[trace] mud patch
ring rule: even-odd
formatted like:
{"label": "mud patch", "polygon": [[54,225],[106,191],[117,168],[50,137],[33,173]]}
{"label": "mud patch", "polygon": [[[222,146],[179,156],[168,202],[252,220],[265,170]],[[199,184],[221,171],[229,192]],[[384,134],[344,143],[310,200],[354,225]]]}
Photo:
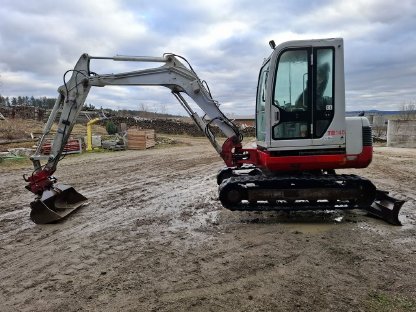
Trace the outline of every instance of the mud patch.
{"label": "mud patch", "polygon": [[378,186],[408,199],[402,210],[403,227],[395,227],[356,211],[343,211],[282,213],[268,212],[232,212],[221,208],[217,198],[216,172],[224,165],[205,139],[180,138],[188,144],[161,149],[94,154],[64,158],[56,173],[61,182],[71,184],[92,203],[71,215],[61,223],[41,226],[34,225],[29,219],[29,204],[34,198],[24,189],[21,177],[25,170],[13,169],[4,171],[0,178],[0,193],[6,200],[0,201],[0,311],[302,311],[380,311],[384,310],[413,311],[416,286],[416,227],[416,155],[413,149],[376,148],[373,163],[368,169],[342,171],[366,176]]}

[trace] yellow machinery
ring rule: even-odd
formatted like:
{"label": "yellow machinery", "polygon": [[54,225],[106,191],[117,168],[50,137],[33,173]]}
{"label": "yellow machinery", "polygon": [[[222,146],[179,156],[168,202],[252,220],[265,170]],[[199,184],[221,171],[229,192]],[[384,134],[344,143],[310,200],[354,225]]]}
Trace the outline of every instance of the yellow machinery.
{"label": "yellow machinery", "polygon": [[89,121],[88,120],[87,127],[87,140],[86,145],[87,143],[86,151],[91,151],[93,150],[92,145],[92,125],[93,125],[99,121],[103,119],[104,118],[98,118],[98,117],[93,119]]}

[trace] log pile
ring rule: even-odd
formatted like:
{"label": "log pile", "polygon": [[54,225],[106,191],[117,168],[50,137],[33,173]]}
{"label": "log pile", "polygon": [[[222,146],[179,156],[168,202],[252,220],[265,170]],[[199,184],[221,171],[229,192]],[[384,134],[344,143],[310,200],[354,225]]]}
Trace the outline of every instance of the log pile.
{"label": "log pile", "polygon": [[127,145],[128,149],[135,150],[140,150],[149,148],[155,146],[156,142],[155,141],[155,130],[153,129],[142,130],[136,129],[131,129],[127,130]]}
{"label": "log pile", "polygon": [[156,133],[173,134],[182,135],[182,134],[186,135],[197,136],[203,136],[203,134],[195,124],[173,119],[140,119],[140,120],[129,117],[112,117],[111,120],[117,125],[126,124],[127,128],[154,129]]}
{"label": "log pile", "polygon": [[[135,127],[143,129],[154,129],[158,133],[178,135],[188,135],[197,137],[204,136],[204,133],[193,123],[184,122],[184,121],[176,119],[147,119],[137,120],[133,118],[129,117],[112,117],[111,119],[117,126],[124,122],[128,127]],[[254,137],[255,135],[254,127],[248,127],[240,131],[245,137]],[[211,129],[215,136],[222,137],[223,135],[221,131],[216,127],[212,125]]]}
{"label": "log pile", "polygon": [[21,118],[22,119],[33,119],[41,121],[45,116],[46,114],[45,115],[46,110],[38,107],[28,106],[19,106],[5,107],[1,106],[0,109],[0,114],[9,119]]}

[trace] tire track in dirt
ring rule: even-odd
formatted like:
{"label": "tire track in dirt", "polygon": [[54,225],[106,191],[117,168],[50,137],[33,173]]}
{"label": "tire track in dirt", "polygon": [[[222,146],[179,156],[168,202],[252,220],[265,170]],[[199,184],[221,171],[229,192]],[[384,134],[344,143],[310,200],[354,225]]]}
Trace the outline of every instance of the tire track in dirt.
{"label": "tire track in dirt", "polygon": [[[50,271],[48,267],[57,265],[49,262],[44,262],[45,251],[56,254],[55,261],[63,261],[72,251],[71,246],[82,244],[82,239],[106,229],[110,231],[124,223],[128,223],[139,218],[163,219],[164,215],[171,214],[170,218],[177,216],[182,206],[186,206],[192,199],[187,198],[191,193],[198,194],[203,194],[204,182],[206,173],[211,172],[209,179],[213,178],[213,165],[205,163],[218,162],[218,158],[214,155],[205,159],[194,159],[193,149],[189,149],[189,156],[173,163],[169,168],[162,167],[166,160],[164,154],[154,155],[139,160],[147,161],[146,166],[137,171],[137,166],[128,164],[129,160],[137,163],[138,159],[132,158],[118,163],[111,169],[118,174],[109,181],[104,181],[109,171],[91,168],[95,173],[89,176],[78,178],[86,178],[78,189],[82,192],[86,185],[90,185],[84,193],[93,203],[88,207],[83,208],[78,212],[61,223],[54,225],[37,226],[38,233],[33,233],[33,225],[29,223],[11,224],[13,230],[6,232],[13,237],[20,235],[27,239],[25,232],[29,229],[31,237],[30,242],[21,250],[18,245],[10,249],[11,253],[2,255],[0,266],[9,268],[8,273],[0,273],[0,279],[5,280],[13,276],[13,272],[24,267],[30,267],[32,272]],[[107,164],[108,161],[94,162],[94,166],[100,169]],[[63,168],[70,172],[76,169],[70,164]],[[169,149],[169,158],[175,157],[175,150]],[[181,191],[177,189],[178,180],[182,180]],[[78,180],[77,176],[71,176],[72,180]],[[101,204],[93,204],[98,199]],[[10,244],[13,240],[8,240],[5,244]],[[157,211],[153,208],[158,207],[162,208]],[[82,238],[76,238],[82,232]],[[168,168],[168,173],[162,170]],[[56,248],[50,246],[62,246]]]}
{"label": "tire track in dirt", "polygon": [[[57,173],[61,181],[72,185],[90,199],[90,204],[58,224],[38,226],[30,222],[28,205],[33,197],[22,187],[21,170],[3,174],[0,179],[1,194],[6,194],[10,201],[0,201],[0,310],[39,311],[130,310],[179,311],[202,310],[280,310],[337,311],[365,309],[369,290],[410,298],[415,296],[415,210],[408,202],[405,211],[409,216],[404,227],[397,228],[366,217],[353,218],[354,213],[342,215],[349,220],[337,224],[323,213],[313,217],[309,214],[282,215],[271,213],[232,212],[222,209],[217,199],[216,173],[223,163],[204,140],[191,140],[192,145],[155,150],[94,154],[64,159]],[[365,176],[391,191],[410,190],[402,196],[414,196],[412,174],[415,163],[412,157],[400,157],[402,152],[383,150],[383,155],[376,153],[371,167],[364,170],[348,171]]]}

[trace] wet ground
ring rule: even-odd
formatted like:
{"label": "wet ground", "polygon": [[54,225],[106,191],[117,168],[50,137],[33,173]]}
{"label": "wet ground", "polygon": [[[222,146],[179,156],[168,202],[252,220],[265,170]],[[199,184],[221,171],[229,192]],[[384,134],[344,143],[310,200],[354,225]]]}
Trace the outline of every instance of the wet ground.
{"label": "wet ground", "polygon": [[56,174],[61,181],[72,185],[90,200],[89,206],[82,208],[62,222],[50,225],[35,225],[29,219],[29,204],[33,197],[23,186],[22,174],[30,169],[13,169],[2,171],[0,179],[0,311],[416,311],[416,150],[408,149],[376,148],[373,164],[368,169],[344,171],[359,174],[370,179],[380,188],[391,191],[394,196],[407,200],[401,212],[402,227],[392,226],[357,211],[308,213],[261,213],[233,212],[223,209],[217,199],[216,172],[223,166],[221,161],[206,139],[183,139],[186,145],[154,150],[98,153],[66,158],[60,164]]}

